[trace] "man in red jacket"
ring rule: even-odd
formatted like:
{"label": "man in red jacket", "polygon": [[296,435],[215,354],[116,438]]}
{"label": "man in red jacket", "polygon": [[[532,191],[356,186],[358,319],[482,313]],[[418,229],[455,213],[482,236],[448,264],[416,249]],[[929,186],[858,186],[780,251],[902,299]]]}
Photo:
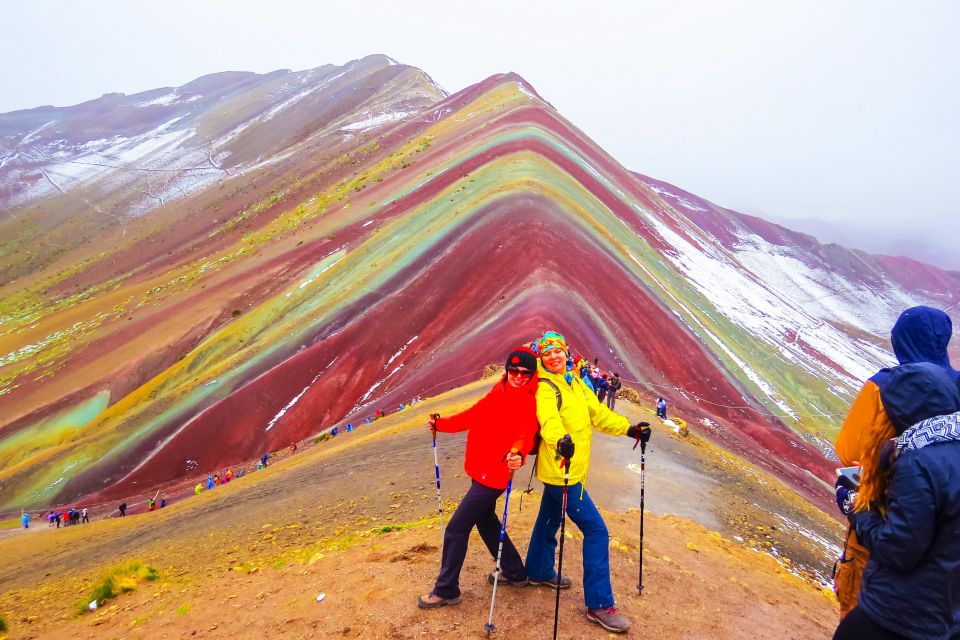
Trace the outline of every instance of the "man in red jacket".
{"label": "man in red jacket", "polygon": [[[464,469],[472,479],[471,486],[453,515],[445,530],[441,569],[432,592],[418,597],[418,606],[428,609],[461,602],[459,575],[465,558],[470,531],[476,526],[491,555],[497,557],[501,524],[496,512],[496,502],[506,488],[512,473],[522,466],[525,454],[532,449],[539,426],[536,413],[537,357],[528,347],[517,347],[507,358],[505,373],[486,396],[469,409],[451,417],[428,421],[430,428],[445,434],[468,430]],[[503,543],[501,585],[526,586],[527,575],[521,558],[509,537],[505,536]],[[511,454],[511,449],[517,449],[521,455]],[[487,577],[492,584],[494,573]]]}

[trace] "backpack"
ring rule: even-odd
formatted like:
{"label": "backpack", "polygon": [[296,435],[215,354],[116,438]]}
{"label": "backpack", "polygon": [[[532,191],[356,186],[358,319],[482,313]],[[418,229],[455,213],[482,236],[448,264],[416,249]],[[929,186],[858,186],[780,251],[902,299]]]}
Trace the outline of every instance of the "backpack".
{"label": "backpack", "polygon": [[[562,396],[559,387],[551,380],[540,378],[539,383],[548,385],[553,388],[556,398],[558,413],[562,406]],[[538,430],[534,438],[534,442],[531,450],[527,455],[537,455],[537,454],[542,438]]]}

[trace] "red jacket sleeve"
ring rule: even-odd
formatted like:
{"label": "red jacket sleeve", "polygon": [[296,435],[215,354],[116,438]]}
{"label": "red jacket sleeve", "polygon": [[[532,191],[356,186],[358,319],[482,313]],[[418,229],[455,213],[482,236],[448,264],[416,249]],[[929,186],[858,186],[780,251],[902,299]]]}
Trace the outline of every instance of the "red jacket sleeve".
{"label": "red jacket sleeve", "polygon": [[498,381],[490,391],[473,406],[457,414],[448,418],[442,417],[437,421],[437,431],[445,433],[454,433],[468,430],[477,424],[483,422],[483,418],[487,411],[487,406],[491,401],[494,395],[497,391],[497,386],[503,382]]}

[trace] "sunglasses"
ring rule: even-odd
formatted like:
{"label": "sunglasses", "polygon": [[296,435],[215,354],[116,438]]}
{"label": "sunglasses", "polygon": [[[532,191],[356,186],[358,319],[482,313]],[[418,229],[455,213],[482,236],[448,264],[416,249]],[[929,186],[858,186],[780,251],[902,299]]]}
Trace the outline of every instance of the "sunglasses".
{"label": "sunglasses", "polygon": [[526,369],[512,367],[507,369],[507,373],[511,375],[523,376],[532,375],[534,372]]}

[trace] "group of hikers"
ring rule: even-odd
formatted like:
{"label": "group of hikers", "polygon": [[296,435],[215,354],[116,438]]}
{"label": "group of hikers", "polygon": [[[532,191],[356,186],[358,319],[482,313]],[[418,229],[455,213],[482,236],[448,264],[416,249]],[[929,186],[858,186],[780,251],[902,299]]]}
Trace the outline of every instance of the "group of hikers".
{"label": "group of hikers", "polygon": [[[352,422],[349,422],[342,427],[335,425],[328,432],[329,436],[335,437],[342,433],[352,433],[356,428]],[[381,409],[376,409],[374,416],[364,418],[362,425],[369,425],[373,422],[386,416],[386,413]],[[416,396],[407,403],[402,403],[397,407],[397,411],[403,411],[424,399],[420,396]]]}
{"label": "group of hikers", "polygon": [[[627,436],[637,443],[650,441],[651,429],[645,421],[632,426],[627,418],[614,412],[585,378],[592,377],[592,365],[574,362],[563,335],[549,330],[530,346],[518,347],[507,356],[504,373],[485,396],[469,409],[450,417],[432,416],[427,425],[435,434],[467,431],[464,469],[473,482],[445,528],[440,572],[431,591],[417,598],[420,608],[432,609],[461,602],[459,579],[471,530],[476,527],[489,552],[497,559],[497,571],[487,576],[490,584],[518,587],[539,586],[557,590],[570,588],[574,580],[558,573],[555,567],[557,532],[566,513],[583,534],[583,580],[587,619],[612,632],[622,633],[630,629],[630,621],[615,608],[609,565],[609,535],[602,517],[585,488],[594,429],[615,436]],[[508,487],[513,475],[535,453],[536,476],[545,485],[540,507],[524,561],[495,513],[496,501]]]}
{"label": "group of hikers", "polygon": [[[836,441],[837,456],[846,467],[858,467],[857,474],[841,473],[835,484],[837,504],[849,524],[843,552],[835,571],[835,590],[842,610],[833,640],[960,640],[960,374],[951,366],[947,352],[953,325],[945,311],[919,305],[903,312],[892,329],[891,340],[898,366],[883,369],[867,381],[854,401]],[[614,633],[627,632],[631,623],[616,609],[611,586],[607,527],[585,488],[593,430],[647,442],[651,432],[647,422],[634,425],[611,409],[609,386],[603,403],[596,388],[595,364],[573,360],[563,336],[550,330],[533,344],[515,349],[508,356],[503,375],[479,402],[451,417],[432,416],[427,424],[434,434],[467,431],[464,469],[473,481],[445,529],[440,571],[431,590],[417,598],[420,608],[433,609],[461,602],[459,579],[471,530],[476,527],[498,568],[487,579],[495,586],[569,588],[574,580],[557,572],[557,532],[565,513],[583,533],[583,591],[587,619]],[[545,487],[525,558],[521,558],[494,509],[518,469],[535,453],[535,474]],[[657,415],[666,421],[666,400],[658,398]]]}
{"label": "group of hikers", "polygon": [[47,515],[48,523],[48,527],[56,526],[58,529],[63,523],[63,526],[75,525],[83,523],[89,523],[89,510],[85,507],[79,509],[75,508],[71,508],[61,511],[57,511],[51,510]]}
{"label": "group of hikers", "polygon": [[841,619],[834,640],[943,640],[960,638],[960,388],[960,374],[950,364],[947,349],[952,333],[952,323],[946,312],[922,306],[904,310],[891,330],[891,343],[899,365],[879,371],[865,383],[852,405],[834,445],[839,458],[846,467],[859,467],[859,478],[842,474],[836,481],[836,503],[849,522],[843,553],[835,568],[835,590],[841,606]]}
{"label": "group of hikers", "polygon": [[[568,353],[567,368],[581,378],[587,388],[596,394],[599,402],[605,403],[608,408],[614,410],[617,396],[622,387],[622,383],[619,373],[615,372],[612,375],[600,369],[598,358],[595,358],[592,364],[581,356],[574,365],[574,356]],[[536,350],[536,343],[531,343],[530,348]]]}
{"label": "group of hikers", "polygon": [[[48,527],[54,527],[59,528],[63,526],[75,525],[83,523],[89,523],[89,514],[88,509],[84,507],[79,509],[75,508],[70,508],[63,510],[51,510],[47,513]],[[31,515],[29,512],[24,512],[21,516],[21,523],[24,529],[29,529]]]}

